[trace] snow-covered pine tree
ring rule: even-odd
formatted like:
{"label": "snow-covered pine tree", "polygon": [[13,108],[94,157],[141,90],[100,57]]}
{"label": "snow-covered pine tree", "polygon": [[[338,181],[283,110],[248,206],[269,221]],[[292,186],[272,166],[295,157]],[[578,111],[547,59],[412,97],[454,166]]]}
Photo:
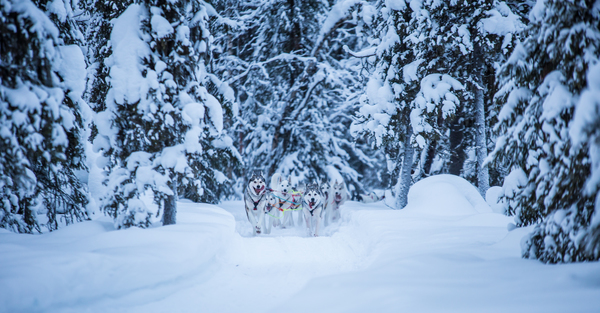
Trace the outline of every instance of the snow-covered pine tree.
{"label": "snow-covered pine tree", "polygon": [[[67,224],[86,218],[85,206],[88,200],[85,188],[73,171],[84,168],[81,134],[82,121],[81,110],[86,104],[80,99],[84,88],[85,65],[81,49],[75,43],[81,38],[68,6],[61,1],[52,2],[38,1],[37,5],[28,0],[20,1],[1,0],[0,5],[0,42],[0,111],[0,226],[14,231],[31,233],[34,229],[41,231],[37,216],[38,212],[46,211],[49,220],[45,223],[49,230],[57,229],[59,221]],[[45,10],[58,24],[58,28],[40,8]]]}
{"label": "snow-covered pine tree", "polygon": [[404,65],[412,63],[415,59],[409,47],[409,43],[399,39],[408,37],[409,32],[408,27],[410,19],[410,13],[404,4],[394,7],[391,2],[383,6],[380,11],[378,32],[380,40],[373,42],[374,48],[363,50],[360,54],[365,56],[376,57],[375,69],[369,80],[365,96],[361,98],[361,107],[357,114],[359,119],[352,125],[351,131],[355,135],[365,134],[374,138],[376,147],[386,149],[388,162],[393,164],[387,168],[398,176],[398,188],[396,192],[396,208],[401,209],[406,205],[408,190],[412,182],[411,175],[414,152],[412,141],[413,130],[410,121],[410,99],[414,99],[418,91],[418,83],[408,75],[406,80],[402,77]]}
{"label": "snow-covered pine tree", "polygon": [[[110,87],[106,78],[109,76],[110,67],[105,63],[111,54],[110,37],[112,26],[111,22],[123,13],[128,6],[134,2],[133,0],[112,1],[108,0],[80,0],[79,5],[85,17],[81,22],[87,46],[87,53],[86,57],[89,63],[87,89],[84,98],[92,109],[97,112],[104,111],[107,92]],[[92,125],[91,139],[93,140],[97,132],[96,126]]]}
{"label": "snow-covered pine tree", "polygon": [[583,238],[580,244],[583,249],[582,253],[590,260],[596,260],[600,259],[600,152],[600,63],[597,59],[587,70],[587,87],[580,96],[570,130],[570,137],[576,147],[587,145],[588,149],[588,155],[591,165],[591,172],[586,182],[584,191],[585,195],[590,196],[595,199],[594,211],[591,215],[589,225],[586,229],[582,229],[581,232]]}
{"label": "snow-covered pine tree", "polygon": [[211,6],[201,1],[144,1],[139,4],[132,4],[116,19],[110,37],[111,56],[103,62],[110,67],[109,77],[110,88],[106,96],[105,106],[94,118],[98,133],[94,141],[94,148],[103,153],[102,166],[108,168],[107,192],[100,205],[105,212],[115,218],[116,227],[150,226],[152,212],[141,199],[147,188],[153,191],[155,201],[163,211],[163,225],[175,223],[176,201],[179,190],[194,190],[199,200],[214,202],[219,200],[219,186],[227,182],[227,177],[216,166],[235,161],[235,152],[231,139],[223,134],[223,112],[221,104],[206,88],[209,83],[216,84],[226,97],[233,93],[215,77],[208,74],[205,64],[211,40],[207,19],[217,14]]}
{"label": "snow-covered pine tree", "polygon": [[[56,72],[62,89],[66,92],[63,104],[69,108],[74,117],[73,121],[66,122],[65,131],[69,142],[64,152],[66,158],[56,172],[44,171],[37,174],[39,180],[44,186],[48,193],[46,201],[48,222],[46,224],[49,230],[57,229],[59,222],[57,213],[61,213],[60,217],[64,223],[68,224],[84,219],[87,213],[81,209],[88,203],[87,178],[86,174],[88,170],[85,161],[84,145],[86,140],[85,128],[91,117],[91,111],[88,105],[82,98],[85,89],[86,65],[82,49],[84,45],[84,38],[80,28],[75,21],[75,14],[70,2],[40,0],[35,2],[39,8],[44,10],[57,27],[59,31],[59,44],[58,48],[60,57]],[[67,188],[59,186],[71,186]]]}
{"label": "snow-covered pine tree", "polygon": [[269,175],[278,172],[310,181],[326,177],[332,178],[343,177],[347,182],[360,188],[359,175],[348,163],[353,162],[363,164],[375,163],[373,159],[358,151],[351,141],[347,131],[354,102],[348,100],[362,88],[359,61],[346,61],[343,44],[358,49],[368,38],[349,36],[348,31],[360,31],[360,27],[368,27],[364,21],[373,19],[374,8],[361,1],[341,1],[332,7],[323,1],[273,1],[249,1],[241,3],[222,2],[218,7],[223,13],[240,22],[240,30],[225,32],[217,37],[223,49],[215,68],[219,70],[236,91],[240,104],[240,114],[238,128],[238,144],[245,160],[247,170],[263,170]]}
{"label": "snow-covered pine tree", "polygon": [[401,209],[407,204],[407,195],[412,182],[412,173],[415,168],[415,155],[444,136],[445,120],[453,116],[460,101],[455,93],[461,94],[463,85],[447,74],[443,74],[448,64],[442,52],[447,39],[439,33],[445,29],[430,19],[430,13],[417,2],[413,2],[409,9],[403,1],[397,2],[387,2],[381,11],[381,25],[379,29],[379,40],[374,47],[367,51],[373,51],[377,59],[376,68],[367,85],[366,95],[362,100],[363,104],[358,113],[358,119],[353,126],[353,133],[358,134],[365,133],[374,137],[378,146],[396,154],[387,156],[392,164],[391,168],[398,176],[396,203],[396,208]]}
{"label": "snow-covered pine tree", "polygon": [[[593,71],[600,55],[600,0],[548,0],[537,2],[529,14],[530,23],[525,32],[526,37],[523,43],[518,45],[497,76],[501,86],[496,98],[504,105],[499,115],[498,133],[504,134],[499,137],[494,153],[496,161],[513,170],[504,181],[504,193],[508,203],[508,212],[514,215],[517,227],[539,223],[522,245],[523,256],[551,263],[590,260],[598,260],[598,239],[597,222],[592,223],[597,186],[590,172],[591,163],[595,161],[594,143],[589,140],[597,130],[597,125],[577,122],[569,137],[573,122],[573,112],[579,110],[578,99],[586,85],[592,91],[597,83]],[[586,242],[590,243],[591,251],[586,248]],[[586,190],[586,177],[589,182]]]}
{"label": "snow-covered pine tree", "polygon": [[[514,46],[515,38],[513,34],[524,28],[519,16],[513,13],[510,7],[504,2],[493,0],[466,1],[447,2],[424,1],[422,9],[427,10],[429,17],[437,27],[437,34],[430,34],[442,49],[429,55],[438,55],[441,60],[437,68],[439,72],[448,74],[465,85],[462,102],[455,119],[449,125],[450,136],[449,145],[450,151],[444,155],[456,153],[455,149],[473,149],[473,175],[481,193],[484,198],[490,182],[489,170],[485,160],[488,154],[488,136],[489,128],[486,122],[489,118],[489,104],[492,99],[490,91],[494,92],[494,80],[495,66]],[[452,164],[452,161],[460,163],[462,158],[458,157],[451,161],[448,169],[455,174],[460,174],[467,178],[471,175],[466,168],[458,171],[464,164]]]}

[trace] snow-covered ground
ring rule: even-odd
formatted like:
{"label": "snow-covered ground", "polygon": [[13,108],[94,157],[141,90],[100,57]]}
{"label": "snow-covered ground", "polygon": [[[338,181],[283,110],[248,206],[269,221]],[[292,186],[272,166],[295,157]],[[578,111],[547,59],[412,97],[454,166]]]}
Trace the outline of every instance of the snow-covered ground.
{"label": "snow-covered ground", "polygon": [[112,221],[105,217],[71,226],[44,235],[24,235],[1,231],[0,236],[0,312],[346,312],[600,312],[600,263],[549,265],[520,258],[520,241],[527,229],[506,230],[512,218],[491,212],[474,188],[457,178],[441,176],[423,180],[412,187],[407,208],[399,211],[391,210],[381,203],[367,205],[349,201],[343,208],[342,221],[325,228],[323,236],[317,238],[307,237],[303,228],[275,229],[271,235],[253,237],[240,201],[225,202],[218,206],[179,201],[178,225],[145,229],[114,230]]}

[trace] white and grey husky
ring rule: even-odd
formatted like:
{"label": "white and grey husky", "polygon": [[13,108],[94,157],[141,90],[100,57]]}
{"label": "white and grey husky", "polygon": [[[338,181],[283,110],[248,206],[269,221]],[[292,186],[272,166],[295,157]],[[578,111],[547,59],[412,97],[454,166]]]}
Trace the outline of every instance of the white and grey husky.
{"label": "white and grey husky", "polygon": [[278,214],[283,214],[282,218],[283,220],[281,224],[282,228],[290,227],[294,227],[293,211],[300,205],[300,196],[293,191],[291,185],[291,176],[286,181],[278,172],[271,177],[271,183],[272,193],[275,201],[274,206],[279,211]]}
{"label": "white and grey husky", "polygon": [[244,193],[244,200],[246,213],[249,221],[253,228],[254,234],[261,234],[261,226],[263,225],[265,216],[266,196],[266,184],[264,176],[260,173],[255,172],[250,179]]}
{"label": "white and grey husky", "polygon": [[372,203],[380,201],[384,199],[385,199],[385,194],[380,195],[373,191],[367,194],[360,194],[357,196],[357,200],[362,203]]}
{"label": "white and grey husky", "polygon": [[340,211],[340,207],[348,198],[348,194],[345,187],[345,183],[343,181],[339,183],[336,179],[332,188],[333,197],[332,201],[331,210],[331,222],[338,220],[341,216]]}
{"label": "white and grey husky", "polygon": [[322,203],[323,201],[323,209],[322,218],[324,226],[325,226],[329,223],[330,215],[332,204],[331,204],[333,196],[332,195],[331,185],[325,180],[320,186],[321,193],[323,198]]}
{"label": "white and grey husky", "polygon": [[272,191],[268,191],[266,195],[266,200],[264,224],[264,230],[266,234],[270,234],[272,227],[277,227],[281,225],[281,214],[280,210],[276,207],[278,203],[277,199]]}
{"label": "white and grey husky", "polygon": [[323,197],[320,189],[317,184],[308,184],[304,193],[302,203],[302,210],[304,214],[304,218],[306,222],[307,229],[309,236],[318,236],[320,227],[322,221],[323,213]]}

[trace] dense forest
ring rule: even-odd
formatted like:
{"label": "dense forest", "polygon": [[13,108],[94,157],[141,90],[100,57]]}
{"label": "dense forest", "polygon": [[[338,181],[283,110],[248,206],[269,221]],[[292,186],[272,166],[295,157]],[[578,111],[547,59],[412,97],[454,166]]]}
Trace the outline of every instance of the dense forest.
{"label": "dense forest", "polygon": [[[409,187],[425,177],[445,173],[461,176],[477,187],[484,199],[492,190],[517,227],[537,225],[522,244],[522,256],[550,263],[596,260],[600,259],[600,1],[596,0],[302,0],[52,0],[0,0],[0,227],[22,233],[44,232],[90,218],[92,207],[114,218],[117,227],[148,227],[156,214],[165,225],[174,223],[178,198],[209,203],[240,197],[247,178],[253,171],[262,171],[268,177],[277,173],[303,181],[344,180],[351,194],[378,189],[392,189],[397,210],[406,206]],[[87,180],[94,168],[103,174],[104,191],[95,201]],[[151,212],[140,198],[150,190],[160,211]]]}

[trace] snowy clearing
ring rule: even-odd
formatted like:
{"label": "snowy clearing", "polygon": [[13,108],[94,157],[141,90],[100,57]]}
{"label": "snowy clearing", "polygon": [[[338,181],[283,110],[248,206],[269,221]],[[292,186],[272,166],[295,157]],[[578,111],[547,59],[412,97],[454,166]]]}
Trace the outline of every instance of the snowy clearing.
{"label": "snowy clearing", "polygon": [[398,211],[389,209],[382,203],[367,205],[348,201],[343,207],[342,222],[325,227],[322,237],[308,238],[302,227],[284,230],[276,229],[268,236],[253,237],[241,201],[225,202],[217,206],[180,201],[176,225],[146,229],[115,230],[111,220],[103,216],[97,220],[76,224],[44,235],[26,235],[0,231],[0,312],[367,312],[597,312],[600,307],[600,263],[548,265],[521,258],[519,242],[528,229],[507,230],[507,225],[514,219],[486,210],[475,190],[444,177],[422,180],[411,189],[408,208]]}

